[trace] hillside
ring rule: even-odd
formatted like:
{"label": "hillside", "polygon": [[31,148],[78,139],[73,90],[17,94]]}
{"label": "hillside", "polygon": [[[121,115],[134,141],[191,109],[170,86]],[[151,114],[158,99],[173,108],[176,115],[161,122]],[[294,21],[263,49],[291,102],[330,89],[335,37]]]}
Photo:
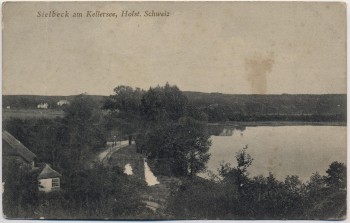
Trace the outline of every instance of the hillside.
{"label": "hillside", "polygon": [[209,121],[312,121],[316,122],[321,121],[337,121],[346,122],[346,94],[312,95],[292,95],[288,94],[276,95],[235,95],[216,93],[184,92],[189,99],[195,106],[200,108],[207,113],[209,117]]}

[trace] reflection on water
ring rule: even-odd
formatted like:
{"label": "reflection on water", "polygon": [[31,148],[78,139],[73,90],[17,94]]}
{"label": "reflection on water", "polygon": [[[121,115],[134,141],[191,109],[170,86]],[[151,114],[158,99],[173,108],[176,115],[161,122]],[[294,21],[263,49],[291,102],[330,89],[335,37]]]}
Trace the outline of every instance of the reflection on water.
{"label": "reflection on water", "polygon": [[[325,173],[331,162],[338,161],[346,163],[346,127],[342,126],[280,126],[276,127],[268,126],[248,127],[236,134],[237,128],[235,127],[228,130],[227,126],[215,127],[217,134],[211,136],[212,144],[210,149],[211,157],[207,165],[209,170],[217,174],[217,169],[221,161],[230,162],[234,167],[236,163],[234,154],[248,144],[248,152],[254,159],[252,166],[249,167],[250,176],[262,175],[267,176],[270,171],[280,180],[282,180],[288,175],[298,175],[304,182],[309,179],[312,173],[318,171],[321,175]],[[222,135],[230,135],[230,137],[222,137]],[[199,176],[205,176],[203,173]]]}
{"label": "reflection on water", "polygon": [[130,163],[129,163],[125,165],[124,169],[124,173],[128,175],[133,175],[132,167],[131,167]]}
{"label": "reflection on water", "polygon": [[158,177],[155,177],[153,173],[147,163],[146,159],[144,159],[144,163],[145,175],[145,180],[148,186],[153,186],[159,184],[159,182],[157,178]]}
{"label": "reflection on water", "polygon": [[244,126],[234,126],[216,125],[209,125],[208,128],[209,134],[215,136],[232,136],[236,130],[237,131],[238,131],[240,135],[243,135],[243,131],[247,128]]}

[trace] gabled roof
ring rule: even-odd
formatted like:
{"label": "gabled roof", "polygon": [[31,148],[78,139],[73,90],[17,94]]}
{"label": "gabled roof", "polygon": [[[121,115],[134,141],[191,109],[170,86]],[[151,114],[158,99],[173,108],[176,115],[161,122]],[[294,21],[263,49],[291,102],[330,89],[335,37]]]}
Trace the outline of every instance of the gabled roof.
{"label": "gabled roof", "polygon": [[16,138],[6,131],[3,131],[2,133],[3,147],[3,153],[6,157],[6,155],[13,156],[18,156],[22,157],[25,161],[30,162],[32,162],[36,156],[36,155],[27,148],[18,140]]}
{"label": "gabled roof", "polygon": [[38,179],[44,179],[60,177],[62,176],[61,174],[54,170],[47,164],[46,163],[38,176]]}

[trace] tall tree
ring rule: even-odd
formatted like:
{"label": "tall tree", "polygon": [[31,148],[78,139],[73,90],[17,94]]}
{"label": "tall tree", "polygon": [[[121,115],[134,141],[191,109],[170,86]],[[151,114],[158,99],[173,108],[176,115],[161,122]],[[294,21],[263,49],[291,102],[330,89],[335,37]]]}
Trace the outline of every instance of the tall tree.
{"label": "tall tree", "polygon": [[189,117],[184,117],[175,123],[171,122],[167,123],[163,122],[153,127],[148,129],[147,133],[138,139],[137,146],[142,148],[142,150],[155,164],[156,169],[160,174],[169,175],[192,176],[203,171],[210,156],[208,152],[211,142],[207,133],[206,128],[204,128],[203,123],[197,121]]}
{"label": "tall tree", "polygon": [[204,114],[192,107],[188,110],[188,101],[186,96],[179,90],[177,86],[171,86],[167,82],[165,86],[158,86],[154,88],[150,88],[143,96],[141,102],[141,116],[144,123],[143,134],[138,136],[137,143],[138,150],[144,152],[155,164],[156,169],[162,174],[171,175],[192,176],[204,170],[207,162],[210,156],[208,152],[211,143],[209,139],[209,135],[205,124],[206,118]]}
{"label": "tall tree", "polygon": [[177,121],[179,118],[184,116],[186,112],[188,101],[187,97],[181,92],[177,86],[171,86],[168,82],[164,87],[158,86],[154,88],[150,88],[142,97],[141,110],[143,118],[148,121],[158,122],[159,121]]}
{"label": "tall tree", "polygon": [[134,88],[122,85],[114,88],[114,95],[112,95],[107,99],[105,103],[104,108],[111,111],[107,118],[107,123],[109,130],[116,130],[120,133],[120,137],[127,136],[129,140],[129,144],[131,144],[132,136],[134,134],[139,130],[141,125],[140,114],[141,99],[144,92],[139,88],[132,89]]}
{"label": "tall tree", "polygon": [[252,164],[253,160],[253,159],[247,152],[248,146],[246,145],[243,149],[237,152],[235,156],[237,162],[237,166],[232,168],[230,164],[222,164],[219,169],[219,174],[223,177],[224,181],[228,180],[233,182],[236,184],[240,194],[244,193],[244,188],[246,188],[248,183],[248,175],[247,168]]}
{"label": "tall tree", "polygon": [[331,164],[326,172],[327,174],[326,178],[325,176],[325,181],[328,187],[329,187],[336,190],[346,189],[346,178],[347,180],[346,173],[346,167],[344,163],[341,163],[336,161],[332,163]]}
{"label": "tall tree", "polygon": [[64,126],[67,140],[65,147],[67,150],[67,161],[71,161],[67,165],[72,167],[73,166],[80,165],[82,161],[83,161],[89,157],[94,148],[102,147],[106,142],[106,134],[104,128],[101,124],[102,120],[102,116],[98,106],[91,98],[86,95],[82,94],[75,97],[70,104],[70,105],[65,108],[66,115],[62,121]]}
{"label": "tall tree", "polygon": [[66,147],[68,140],[69,142],[66,127],[62,122],[62,118],[57,118],[55,119],[28,119],[24,120],[20,119],[13,119],[7,120],[4,124],[4,128],[18,139],[22,143],[29,149],[36,154],[39,162],[46,162],[52,164],[54,168],[59,170],[64,159],[65,145]]}

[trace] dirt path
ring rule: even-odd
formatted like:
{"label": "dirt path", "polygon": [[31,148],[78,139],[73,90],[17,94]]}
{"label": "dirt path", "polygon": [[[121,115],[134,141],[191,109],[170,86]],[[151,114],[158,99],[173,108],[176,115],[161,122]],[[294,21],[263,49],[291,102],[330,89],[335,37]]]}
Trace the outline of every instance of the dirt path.
{"label": "dirt path", "polygon": [[113,146],[111,142],[108,142],[107,145],[106,149],[98,154],[97,158],[99,162],[106,163],[107,161],[111,156],[114,153],[120,149],[126,147],[128,145],[128,141],[126,140],[124,141],[117,142],[117,145]]}

